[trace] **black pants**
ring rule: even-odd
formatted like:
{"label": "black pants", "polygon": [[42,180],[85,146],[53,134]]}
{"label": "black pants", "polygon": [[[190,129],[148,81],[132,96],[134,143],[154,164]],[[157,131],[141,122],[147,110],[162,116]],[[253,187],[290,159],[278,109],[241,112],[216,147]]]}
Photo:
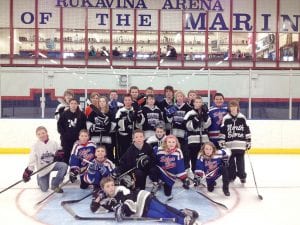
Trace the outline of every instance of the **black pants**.
{"label": "black pants", "polygon": [[138,189],[143,190],[145,189],[146,181],[146,179],[148,175],[152,182],[158,182],[159,172],[159,170],[155,165],[148,170],[136,169],[134,173],[135,179],[136,179],[135,183],[135,187]]}
{"label": "black pants", "polygon": [[183,138],[181,138],[177,137],[180,144],[180,149],[181,149],[183,154],[184,162],[185,169],[191,168],[190,167],[190,160],[189,151],[187,147],[186,140]]}
{"label": "black pants", "polygon": [[72,149],[74,144],[77,139],[73,140],[66,140],[62,138],[61,139],[61,145],[63,149],[64,153],[64,161],[68,166],[69,164],[69,162]]}
{"label": "black pants", "polygon": [[115,159],[113,149],[113,145],[111,144],[106,143],[102,143],[102,145],[104,145],[106,149],[106,157],[114,163],[115,163]]}
{"label": "black pants", "polygon": [[116,145],[118,145],[117,154],[119,158],[120,159],[121,159],[124,153],[125,153],[132,143],[132,137],[131,135],[123,136],[118,134],[118,136],[117,140],[118,144]]}
{"label": "black pants", "polygon": [[191,165],[192,171],[193,173],[196,169],[196,165],[197,157],[202,145],[199,143],[193,143],[188,145],[189,157],[190,162],[191,160]]}
{"label": "black pants", "polygon": [[245,162],[244,158],[245,152],[244,150],[232,150],[232,153],[229,160],[229,178],[230,180],[234,180],[237,176],[238,177],[241,179],[245,179],[247,175],[245,171]]}

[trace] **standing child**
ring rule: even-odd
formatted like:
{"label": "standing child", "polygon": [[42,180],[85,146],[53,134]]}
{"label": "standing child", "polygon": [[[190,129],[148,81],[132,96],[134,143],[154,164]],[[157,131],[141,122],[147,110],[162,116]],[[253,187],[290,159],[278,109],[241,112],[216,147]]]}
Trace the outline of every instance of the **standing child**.
{"label": "standing child", "polygon": [[150,192],[144,190],[134,191],[131,192],[130,190],[122,186],[115,186],[114,181],[111,177],[106,177],[102,179],[100,184],[104,192],[99,195],[96,199],[92,201],[91,206],[92,212],[96,212],[99,208],[101,206],[110,211],[114,211],[116,220],[120,223],[125,217],[129,217],[131,216],[141,218],[139,217],[154,218],[154,219],[167,218],[174,219],[176,223],[186,225],[193,225],[195,221],[198,217],[198,213],[196,211],[189,209],[185,209],[179,210],[168,205],[164,204],[158,200],[155,196],[151,195]]}
{"label": "standing child", "polygon": [[209,141],[208,136],[207,128],[211,125],[211,120],[208,115],[208,110],[207,106],[203,103],[202,99],[200,96],[196,96],[193,102],[193,109],[186,114],[184,118],[187,130],[187,139],[188,143],[189,159],[191,163],[192,172],[194,172],[197,158],[200,148],[201,149],[202,144]]}
{"label": "standing child", "polygon": [[144,132],[145,138],[146,140],[151,136],[155,134],[155,129],[156,125],[162,122],[163,122],[162,112],[161,111],[155,104],[155,99],[154,95],[147,95],[146,98],[146,105],[143,106],[141,111],[142,112],[138,114],[139,116],[137,119],[139,123],[137,124],[142,127],[142,129]]}
{"label": "standing child", "polygon": [[71,99],[70,102],[70,107],[68,110],[64,111],[62,115],[60,117],[57,123],[58,132],[60,133],[61,144],[64,151],[64,161],[68,164],[72,148],[74,143],[77,139],[79,134],[80,129],[86,129],[86,117],[84,113],[79,109],[78,105],[78,101],[75,99]]}
{"label": "standing child", "polygon": [[160,178],[164,183],[164,192],[166,196],[171,196],[172,192],[172,188],[177,178],[179,178],[183,183],[183,188],[188,189],[190,184],[187,173],[185,170],[182,151],[180,149],[180,145],[178,139],[173,135],[168,135],[165,139],[161,148],[158,149],[157,156],[157,165],[160,171]]}
{"label": "standing child", "polygon": [[112,142],[111,134],[110,134],[112,123],[111,124],[112,119],[112,115],[110,114],[107,97],[101,96],[99,98],[99,103],[97,108],[95,105],[91,105],[92,111],[87,118],[87,127],[90,133],[91,139],[97,146],[104,145],[105,145],[107,152],[107,158],[114,162],[114,158]]}
{"label": "standing child", "polygon": [[222,175],[223,186],[222,188],[225,196],[230,196],[229,188],[228,171],[225,165],[228,160],[229,154],[230,156],[229,150],[223,149],[217,150],[212,142],[206,142],[202,147],[199,153],[196,164],[195,176],[194,181],[195,185],[199,185],[204,177],[206,178],[207,186],[207,191],[212,192],[216,184],[216,180]]}
{"label": "standing child", "polygon": [[186,145],[187,142],[186,137],[186,128],[184,118],[187,112],[190,111],[190,107],[184,102],[185,100],[185,94],[181,91],[177,91],[175,94],[175,105],[167,111],[167,116],[168,120],[171,124],[172,128],[171,129],[171,134],[177,137],[180,144],[182,153],[183,153],[185,169],[186,169],[190,168],[189,159],[189,152]]}
{"label": "standing child", "polygon": [[173,87],[168,85],[164,87],[164,99],[161,101],[156,103],[162,112],[165,124],[166,132],[167,135],[170,134],[171,127],[171,123],[168,120],[167,115],[169,115],[169,109],[173,107],[174,103],[174,89]]}
{"label": "standing child", "polygon": [[58,193],[62,193],[63,191],[59,186],[62,182],[67,171],[68,165],[60,160],[63,160],[63,151],[58,149],[60,148],[57,142],[49,139],[48,133],[46,128],[42,126],[36,127],[36,135],[38,139],[37,141],[33,146],[30,153],[29,161],[28,165],[23,174],[23,178],[24,182],[28,182],[35,168],[38,170],[45,166],[50,165],[38,173],[37,178],[38,185],[43,192],[45,192],[49,189],[49,185],[50,173],[53,171],[57,171],[56,175],[51,181],[51,189]]}
{"label": "standing child", "polygon": [[118,144],[117,154],[119,157],[119,160],[132,143],[132,136],[134,128],[136,121],[136,114],[133,107],[132,106],[132,98],[130,94],[126,94],[124,97],[124,107],[120,108],[117,112],[116,114],[117,130],[117,146]]}
{"label": "standing child", "polygon": [[240,111],[239,102],[236,100],[231,100],[228,105],[229,109],[229,113],[224,117],[221,127],[220,140],[220,145],[225,146],[231,150],[231,156],[229,162],[229,180],[234,181],[236,177],[240,178],[241,183],[245,183],[246,181],[245,163],[244,158],[245,151],[249,150],[251,146],[251,135],[249,127],[247,123],[246,118]]}
{"label": "standing child", "polygon": [[227,113],[227,107],[224,103],[224,97],[222,93],[216,93],[214,96],[213,100],[214,104],[210,107],[209,112],[209,116],[211,119],[211,125],[208,129],[209,138],[211,142],[213,142],[216,147],[219,148],[220,148],[219,143],[219,139],[220,129],[222,122],[223,118]]}
{"label": "standing child", "polygon": [[88,168],[84,176],[84,180],[86,183],[93,184],[95,188],[98,188],[101,180],[102,178],[110,175],[115,168],[115,166],[112,161],[106,158],[106,149],[104,145],[100,145],[102,146],[97,147],[95,151],[95,157],[88,166]]}
{"label": "standing child", "polygon": [[68,110],[69,108],[69,104],[71,99],[74,98],[74,92],[71,90],[66,90],[64,93],[64,97],[63,99],[59,98],[58,100],[60,103],[57,107],[55,111],[55,119],[58,120],[64,111]]}
{"label": "standing child", "polygon": [[85,128],[79,132],[79,140],[75,142],[73,148],[72,153],[70,159],[70,170],[69,177],[71,182],[74,183],[77,178],[77,174],[78,176],[80,173],[80,180],[81,182],[80,187],[81,189],[85,189],[87,188],[89,184],[84,181],[84,174],[87,169],[88,165],[88,163],[84,160],[91,161],[94,159],[96,146],[92,141],[89,141],[90,137],[88,132]]}

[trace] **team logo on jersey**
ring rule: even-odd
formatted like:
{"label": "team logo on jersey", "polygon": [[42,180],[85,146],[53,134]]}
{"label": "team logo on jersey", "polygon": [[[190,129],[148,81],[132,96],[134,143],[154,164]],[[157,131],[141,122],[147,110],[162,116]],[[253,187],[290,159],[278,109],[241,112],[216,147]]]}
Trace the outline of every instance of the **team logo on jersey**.
{"label": "team logo on jersey", "polygon": [[175,158],[173,157],[163,156],[162,158],[161,156],[160,162],[165,164],[164,165],[164,166],[161,167],[165,170],[171,169],[176,167]]}
{"label": "team logo on jersey", "polygon": [[53,154],[47,151],[48,152],[43,153],[41,156],[41,161],[47,164],[52,162],[54,157]]}
{"label": "team logo on jersey", "polygon": [[68,119],[68,127],[71,128],[72,127],[76,127],[77,123],[77,118],[73,119],[75,120]]}

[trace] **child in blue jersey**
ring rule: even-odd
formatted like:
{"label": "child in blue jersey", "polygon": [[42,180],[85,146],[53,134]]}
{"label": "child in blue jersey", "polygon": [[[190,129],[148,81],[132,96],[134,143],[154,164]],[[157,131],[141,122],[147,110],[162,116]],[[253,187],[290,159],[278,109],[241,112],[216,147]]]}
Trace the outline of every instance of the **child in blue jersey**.
{"label": "child in blue jersey", "polygon": [[221,124],[222,124],[223,117],[227,114],[227,107],[224,103],[224,97],[222,93],[216,93],[214,96],[213,100],[214,102],[212,106],[210,107],[209,112],[209,116],[211,119],[211,124],[209,128],[208,129],[208,133],[210,141],[214,143],[214,145],[218,148],[220,148],[219,145],[218,141],[220,140],[219,137]]}
{"label": "child in blue jersey", "polygon": [[114,179],[110,177],[106,177],[101,180],[100,184],[103,191],[91,202],[90,208],[92,212],[97,212],[101,206],[107,210],[115,212],[115,217],[117,222],[121,222],[124,218],[132,216],[133,217],[157,218],[158,219],[163,218],[167,218],[174,219],[174,222],[184,225],[193,225],[198,217],[198,213],[196,211],[189,209],[185,209],[179,210],[175,208],[165,204],[161,202],[154,196],[150,192],[143,190],[131,191],[123,186],[115,186]]}
{"label": "child in blue jersey", "polygon": [[87,188],[89,184],[84,181],[84,172],[87,170],[88,164],[85,160],[90,161],[92,161],[94,158],[96,146],[94,142],[90,141],[89,140],[90,137],[88,132],[85,128],[79,132],[79,140],[75,142],[73,147],[69,165],[70,165],[70,169],[69,176],[71,182],[74,183],[77,178],[77,175],[81,174],[80,175],[80,183],[81,181],[80,187],[81,189],[85,189]]}
{"label": "child in blue jersey", "polygon": [[84,180],[86,183],[93,184],[95,188],[99,188],[98,187],[102,178],[110,175],[111,173],[115,168],[115,166],[113,162],[106,158],[106,149],[104,145],[100,145],[95,151],[95,159],[92,160],[88,167],[87,171],[86,171],[84,176]]}
{"label": "child in blue jersey", "polygon": [[228,189],[229,184],[228,173],[227,167],[225,165],[230,155],[230,150],[226,149],[222,149],[218,150],[216,148],[212,142],[206,142],[202,147],[198,155],[196,163],[195,177],[194,180],[195,185],[199,185],[202,179],[206,179],[207,185],[207,191],[212,192],[216,184],[216,180],[222,175],[223,187],[223,191],[226,196],[230,196],[229,187]]}
{"label": "child in blue jersey", "polygon": [[156,157],[157,161],[157,165],[160,171],[160,178],[164,183],[164,192],[166,196],[170,196],[172,192],[172,188],[177,178],[179,178],[183,183],[183,188],[189,189],[189,182],[187,173],[185,170],[182,151],[180,149],[180,145],[178,139],[173,135],[168,135],[165,139],[161,148],[159,148]]}

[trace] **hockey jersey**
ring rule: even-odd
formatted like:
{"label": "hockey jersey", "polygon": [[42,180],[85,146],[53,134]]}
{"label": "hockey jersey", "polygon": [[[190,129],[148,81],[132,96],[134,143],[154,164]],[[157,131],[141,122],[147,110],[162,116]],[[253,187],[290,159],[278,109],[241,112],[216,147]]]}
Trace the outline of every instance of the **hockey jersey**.
{"label": "hockey jersey", "polygon": [[90,161],[92,161],[94,158],[95,151],[96,147],[95,143],[91,141],[89,141],[85,144],[80,144],[79,141],[75,142],[73,147],[70,159],[70,164],[69,162],[70,168],[71,169],[75,168],[74,169],[81,172],[80,173],[82,176],[85,171],[86,171],[88,165],[89,164],[81,159],[84,159]]}
{"label": "hockey jersey", "polygon": [[238,115],[236,116],[232,116],[229,112],[223,119],[222,125],[221,126],[221,130],[219,138],[220,138],[220,145],[221,145],[225,142],[226,147],[231,149],[232,150],[246,150],[247,148],[247,143],[251,143],[251,136],[250,129],[248,125],[245,117],[242,113],[238,113]]}
{"label": "hockey jersey", "polygon": [[161,179],[164,182],[170,186],[172,186],[175,182],[178,177],[181,181],[188,177],[187,176],[187,171],[186,173],[184,163],[182,151],[180,149],[176,149],[170,153],[166,151],[162,148],[159,148],[157,153],[156,155],[156,159],[157,165],[160,171]]}
{"label": "hockey jersey", "polygon": [[207,157],[205,156],[200,152],[198,155],[196,163],[196,168],[195,173],[200,177],[205,177],[208,182],[210,183],[214,182],[217,178],[221,176],[221,167],[225,166],[224,165],[224,162],[228,161],[228,159],[230,155],[230,150],[228,149],[219,149],[221,150],[216,150],[215,154],[211,157]]}
{"label": "hockey jersey", "polygon": [[58,130],[62,138],[63,139],[72,141],[72,143],[78,138],[79,132],[82,129],[86,129],[86,117],[84,113],[78,108],[76,112],[74,112],[74,113],[69,110],[63,112],[63,113],[60,117],[57,124]]}
{"label": "hockey jersey", "polygon": [[94,107],[91,108],[94,109],[90,112],[88,117],[87,118],[87,128],[89,131],[91,139],[94,143],[98,144],[111,144],[112,142],[110,134],[111,129],[112,125],[112,117],[109,112],[105,114],[101,112],[101,111]]}
{"label": "hockey jersey", "polygon": [[117,128],[118,133],[123,136],[132,135],[134,123],[135,123],[135,113],[133,107],[132,107],[129,109],[128,109],[124,107],[120,109],[119,109],[116,114]]}
{"label": "hockey jersey", "polygon": [[208,133],[207,129],[211,124],[211,120],[209,116],[205,122],[201,117],[200,120],[197,111],[194,109],[190,111],[185,115],[184,119],[186,126],[187,133],[188,139],[188,144],[191,144],[196,143],[196,144],[200,143],[204,143],[209,141],[208,137]]}
{"label": "hockey jersey", "polygon": [[[46,143],[39,140],[32,146],[30,153],[28,167],[29,170],[34,171],[35,167],[38,170],[43,167],[53,162],[55,153],[58,149],[62,149],[61,148],[57,142],[52,140],[48,140]],[[55,163],[40,171],[38,174],[41,177],[51,172],[55,165]]]}
{"label": "hockey jersey", "polygon": [[174,105],[175,109],[175,112],[171,115],[167,115],[168,120],[171,124],[172,125],[171,134],[175,135],[178,138],[185,138],[186,133],[186,129],[184,121],[184,118],[187,112],[190,111],[190,107],[185,103],[181,105],[180,106],[176,104]]}
{"label": "hockey jersey", "polygon": [[163,121],[162,113],[160,109],[156,106],[155,106],[152,108],[151,108],[147,105],[146,105],[142,107],[141,118],[139,125],[144,132],[145,139],[146,139],[155,134],[155,128],[157,124]]}
{"label": "hockey jersey", "polygon": [[123,173],[135,167],[137,163],[137,159],[141,156],[144,155],[148,155],[150,159],[149,168],[153,168],[151,167],[155,166],[155,156],[152,150],[150,145],[146,143],[145,142],[143,146],[140,150],[133,144],[132,144],[121,158],[120,161],[120,166],[118,167],[118,171],[119,173]]}
{"label": "hockey jersey", "polygon": [[225,106],[220,107],[212,106],[209,110],[209,116],[211,119],[211,124],[209,128],[208,129],[208,133],[210,141],[214,143],[216,147],[217,146],[218,146],[219,137],[220,131],[220,127],[222,123],[223,118],[227,113],[227,107]]}
{"label": "hockey jersey", "polygon": [[172,107],[174,105],[173,101],[168,103],[166,99],[161,100],[163,101],[157,102],[158,109],[159,108],[161,110],[163,117],[164,123],[165,121],[166,130],[170,130],[171,128],[171,123],[168,121],[167,116],[167,112],[168,108]]}
{"label": "hockey jersey", "polygon": [[108,159],[105,159],[105,160],[101,162],[96,159],[94,159],[90,162],[94,164],[94,168],[96,168],[102,166],[102,165],[106,167],[106,172],[103,174],[101,174],[99,170],[93,170],[87,169],[87,170],[84,175],[84,180],[85,182],[90,184],[99,185],[100,182],[102,178],[110,175],[111,173],[115,168],[115,166],[113,162]]}

